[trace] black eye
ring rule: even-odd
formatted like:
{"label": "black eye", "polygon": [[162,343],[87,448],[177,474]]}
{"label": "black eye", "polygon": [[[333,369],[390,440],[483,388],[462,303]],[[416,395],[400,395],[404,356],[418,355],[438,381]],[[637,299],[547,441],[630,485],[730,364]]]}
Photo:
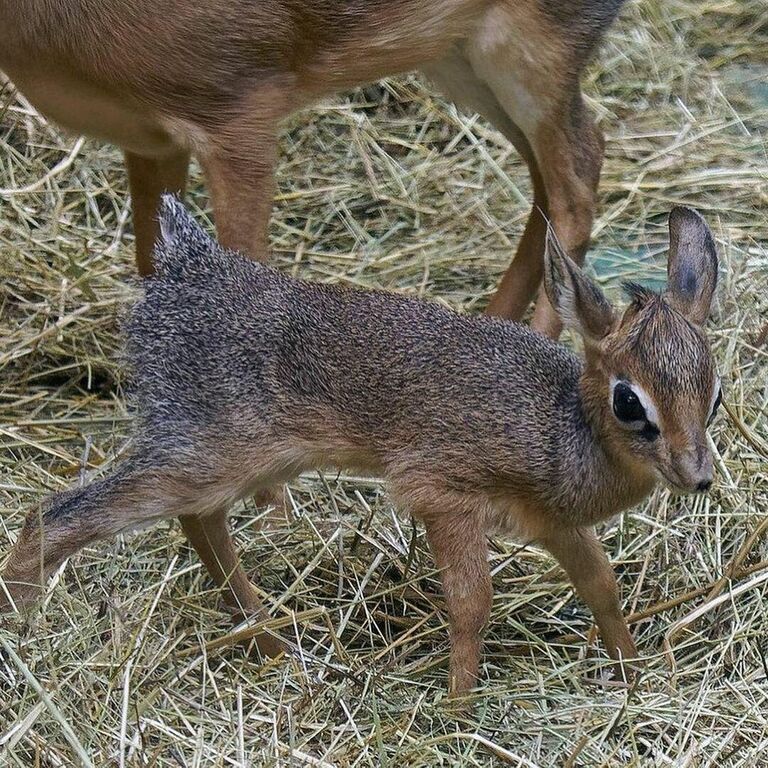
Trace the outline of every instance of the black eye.
{"label": "black eye", "polygon": [[707,427],[711,424],[714,419],[718,409],[721,404],[722,400],[722,389],[719,389],[716,399],[713,405],[711,413],[707,422]]}
{"label": "black eye", "polygon": [[647,422],[645,410],[635,393],[629,385],[623,382],[618,382],[614,388],[613,393],[613,409],[614,413],[619,420],[626,423],[639,422]]}

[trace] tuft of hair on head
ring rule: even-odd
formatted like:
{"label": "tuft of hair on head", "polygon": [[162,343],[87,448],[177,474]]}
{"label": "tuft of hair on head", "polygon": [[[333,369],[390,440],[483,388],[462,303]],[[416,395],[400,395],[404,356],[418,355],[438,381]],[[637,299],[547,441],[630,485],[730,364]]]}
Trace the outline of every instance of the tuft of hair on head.
{"label": "tuft of hair on head", "polygon": [[166,278],[179,279],[210,267],[210,261],[220,251],[220,247],[213,238],[208,235],[191,215],[187,209],[174,195],[163,194],[158,212],[159,236],[154,249],[153,258],[157,274]]}
{"label": "tuft of hair on head", "polygon": [[622,289],[626,295],[637,308],[641,308],[654,301],[658,301],[662,298],[660,294],[653,290],[633,281],[625,281],[621,283]]}

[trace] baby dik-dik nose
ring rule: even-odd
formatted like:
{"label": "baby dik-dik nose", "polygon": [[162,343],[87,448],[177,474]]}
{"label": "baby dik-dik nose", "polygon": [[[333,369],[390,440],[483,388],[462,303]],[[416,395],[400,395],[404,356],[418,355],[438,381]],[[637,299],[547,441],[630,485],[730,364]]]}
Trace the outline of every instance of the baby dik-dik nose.
{"label": "baby dik-dik nose", "polygon": [[683,458],[677,460],[676,473],[679,479],[679,489],[684,492],[703,493],[709,490],[713,484],[714,472],[714,464],[711,452],[705,442],[705,437],[702,433],[701,438],[702,443],[699,447],[684,454]]}
{"label": "baby dik-dik nose", "polygon": [[714,465],[712,453],[708,449],[700,466],[697,481],[695,487],[696,492],[703,493],[709,490],[713,484],[714,472]]}
{"label": "baby dik-dik nose", "polygon": [[712,456],[708,454],[702,464],[695,482],[694,488],[697,493],[703,493],[709,490],[713,483],[714,470]]}

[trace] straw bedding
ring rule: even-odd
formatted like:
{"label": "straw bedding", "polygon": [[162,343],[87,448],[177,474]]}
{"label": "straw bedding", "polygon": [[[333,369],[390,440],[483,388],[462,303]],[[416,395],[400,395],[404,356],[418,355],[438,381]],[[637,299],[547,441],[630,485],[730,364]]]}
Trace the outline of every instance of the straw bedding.
{"label": "straw bedding", "polygon": [[[630,688],[611,682],[588,612],[552,560],[536,548],[494,540],[491,563],[496,593],[482,667],[483,683],[470,710],[458,711],[445,699],[447,641],[442,599],[422,531],[394,510],[375,478],[307,475],[285,490],[292,520],[262,527],[265,512],[247,501],[232,516],[246,566],[269,598],[276,627],[299,644],[300,654],[263,665],[241,648],[198,561],[175,522],[89,548],[57,572],[39,611],[0,622],[0,765],[259,766],[513,765],[518,766],[763,766],[768,764],[768,243],[768,9],[762,0],[645,0],[626,6],[585,86],[609,141],[590,265],[613,296],[620,277],[657,285],[663,281],[666,212],[677,201],[697,206],[708,219],[719,243],[723,272],[711,333],[724,383],[726,408],[711,430],[717,458],[717,487],[704,498],[674,498],[664,489],[602,531],[646,665]],[[117,319],[130,295],[132,248],[125,176],[116,149],[68,136],[44,122],[8,84],[0,94],[0,551],[7,553],[29,508],[40,498],[115,462],[129,429]],[[279,269],[318,281],[355,283],[429,297],[469,312],[481,312],[513,253],[528,211],[529,185],[522,163],[502,137],[480,119],[460,113],[417,78],[408,76],[349,93],[293,119],[284,133],[271,241]],[[189,197],[195,214],[208,223],[208,200],[198,172]]]}

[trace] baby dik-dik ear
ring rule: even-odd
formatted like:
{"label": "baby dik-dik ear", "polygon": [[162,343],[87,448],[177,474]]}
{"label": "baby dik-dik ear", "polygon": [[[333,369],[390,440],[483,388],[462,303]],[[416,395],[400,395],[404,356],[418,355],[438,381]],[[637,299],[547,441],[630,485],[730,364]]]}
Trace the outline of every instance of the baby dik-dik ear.
{"label": "baby dik-dik ear", "polygon": [[586,342],[597,343],[610,332],[615,320],[614,310],[599,287],[569,258],[560,245],[551,227],[547,231],[545,254],[544,284],[548,299],[559,315],[565,326],[579,332]]}
{"label": "baby dik-dik ear", "polygon": [[709,314],[717,282],[718,270],[718,261],[715,243],[710,230],[703,217],[696,211],[688,207],[678,206],[672,209],[669,219],[670,246],[668,260],[668,280],[667,297],[672,306],[697,325],[703,325]]}

